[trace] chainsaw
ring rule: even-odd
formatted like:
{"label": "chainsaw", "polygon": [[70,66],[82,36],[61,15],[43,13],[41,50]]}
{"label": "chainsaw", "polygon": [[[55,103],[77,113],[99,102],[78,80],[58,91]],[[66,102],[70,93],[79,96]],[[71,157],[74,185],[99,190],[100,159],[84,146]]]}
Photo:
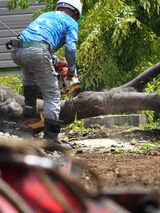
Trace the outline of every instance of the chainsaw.
{"label": "chainsaw", "polygon": [[[76,75],[71,77],[69,76],[68,65],[66,61],[59,61],[55,66],[56,74],[58,79],[59,89],[62,95],[66,94],[71,99],[74,94],[74,93],[80,86],[80,81],[79,81],[77,76]],[[34,116],[35,117],[28,120],[27,121],[25,125],[28,128],[35,134],[37,134],[43,130],[44,126],[44,112],[41,110]]]}
{"label": "chainsaw", "polygon": [[56,63],[55,68],[57,75],[59,87],[61,94],[73,94],[80,86],[80,81],[78,79],[77,75],[71,76],[71,77],[69,76],[68,65],[66,61],[61,61],[63,62],[57,62],[57,65]]}

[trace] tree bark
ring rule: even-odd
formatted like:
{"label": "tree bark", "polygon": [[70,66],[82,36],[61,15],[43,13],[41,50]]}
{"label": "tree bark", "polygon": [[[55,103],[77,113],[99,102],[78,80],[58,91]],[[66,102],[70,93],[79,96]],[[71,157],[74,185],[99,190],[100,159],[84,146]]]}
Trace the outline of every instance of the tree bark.
{"label": "tree bark", "polygon": [[[74,98],[70,100],[61,102],[61,108],[60,119],[64,120],[66,124],[72,123],[75,119],[75,118],[79,119],[96,116],[108,114],[113,114],[137,111],[138,110],[148,110],[159,111],[160,107],[160,94],[156,93],[149,93],[137,92],[136,90],[140,89],[147,83],[155,77],[160,73],[160,63],[147,70],[131,81],[119,87],[112,89],[108,91],[96,92],[91,91],[85,92],[80,93],[79,95]],[[0,86],[0,114],[1,120],[5,119],[9,121],[9,120],[14,121],[20,120],[22,116],[23,109],[24,103],[24,97],[17,94],[9,88],[5,86]],[[39,109],[43,107],[43,101],[38,100],[38,107]]]}
{"label": "tree bark", "polygon": [[67,123],[71,123],[74,121],[75,117],[78,119],[97,116],[101,115],[112,114],[116,114],[128,112],[134,112],[138,110],[148,110],[159,111],[160,109],[160,94],[154,93],[149,93],[129,92],[125,92],[115,93],[115,94],[109,91],[107,92],[84,92],[82,93],[71,101],[67,101],[62,104],[60,118],[64,120],[66,124]]}

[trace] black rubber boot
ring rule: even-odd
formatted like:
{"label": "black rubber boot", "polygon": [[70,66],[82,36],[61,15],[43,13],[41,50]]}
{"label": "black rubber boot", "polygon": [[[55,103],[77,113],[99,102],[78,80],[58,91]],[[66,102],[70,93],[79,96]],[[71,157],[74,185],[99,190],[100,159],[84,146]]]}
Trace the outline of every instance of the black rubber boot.
{"label": "black rubber boot", "polygon": [[34,114],[36,113],[36,102],[38,95],[39,91],[39,87],[35,85],[27,85],[23,87],[24,90],[25,104],[23,112],[24,116],[29,117],[30,117]]}
{"label": "black rubber boot", "polygon": [[64,124],[63,121],[59,120],[54,120],[46,119],[45,117],[44,124],[44,134],[43,138],[48,140],[51,141],[55,142],[56,144],[61,145],[65,148],[67,149],[71,149],[71,146],[70,145],[66,143],[62,143],[58,138],[58,133],[59,135],[62,125]]}
{"label": "black rubber boot", "polygon": [[63,123],[63,121],[57,120],[58,121],[54,120],[48,119],[45,118],[44,123],[44,138],[46,139],[50,139],[54,141],[55,139],[55,142],[58,142],[58,134],[60,133],[61,127]]}

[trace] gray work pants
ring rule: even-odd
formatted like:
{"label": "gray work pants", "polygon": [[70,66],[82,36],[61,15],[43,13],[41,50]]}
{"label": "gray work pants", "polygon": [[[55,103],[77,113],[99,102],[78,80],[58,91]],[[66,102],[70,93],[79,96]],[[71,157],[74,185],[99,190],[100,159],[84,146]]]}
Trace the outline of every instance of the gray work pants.
{"label": "gray work pants", "polygon": [[28,47],[30,48],[12,48],[11,52],[11,56],[13,60],[16,64],[22,68],[23,72],[23,83],[25,86],[32,85],[38,85],[40,88],[43,97],[44,103],[44,114],[45,118],[55,120],[59,120],[60,104],[60,92],[59,92],[57,76],[55,75],[55,71],[53,66],[52,65],[52,60],[51,56],[49,52],[42,49],[33,47]]}

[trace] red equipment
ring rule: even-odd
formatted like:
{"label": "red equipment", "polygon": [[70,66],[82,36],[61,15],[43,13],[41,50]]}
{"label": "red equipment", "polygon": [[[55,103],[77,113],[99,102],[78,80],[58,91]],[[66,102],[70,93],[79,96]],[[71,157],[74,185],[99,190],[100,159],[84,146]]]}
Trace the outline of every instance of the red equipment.
{"label": "red equipment", "polygon": [[59,61],[55,66],[55,68],[57,72],[59,75],[58,77],[59,87],[62,94],[71,94],[75,92],[80,86],[80,81],[79,81],[77,76],[67,77],[69,76],[68,73],[69,73],[68,70],[68,65],[66,61]]}
{"label": "red equipment", "polygon": [[[142,213],[158,213],[158,205],[156,200],[153,195],[147,192],[130,193],[120,191],[120,192],[99,193],[93,196],[89,194],[79,186],[75,182],[72,177],[73,175],[73,170],[69,172],[69,168],[72,167],[70,160],[66,160],[66,157],[63,158],[63,166],[47,157],[24,154],[21,150],[17,151],[12,142],[12,148],[4,146],[0,146],[0,172],[1,176],[0,181],[0,212],[3,213],[55,213],[125,213],[129,212]],[[29,144],[27,145],[31,146],[33,145]],[[67,174],[70,173],[70,176]]]}

